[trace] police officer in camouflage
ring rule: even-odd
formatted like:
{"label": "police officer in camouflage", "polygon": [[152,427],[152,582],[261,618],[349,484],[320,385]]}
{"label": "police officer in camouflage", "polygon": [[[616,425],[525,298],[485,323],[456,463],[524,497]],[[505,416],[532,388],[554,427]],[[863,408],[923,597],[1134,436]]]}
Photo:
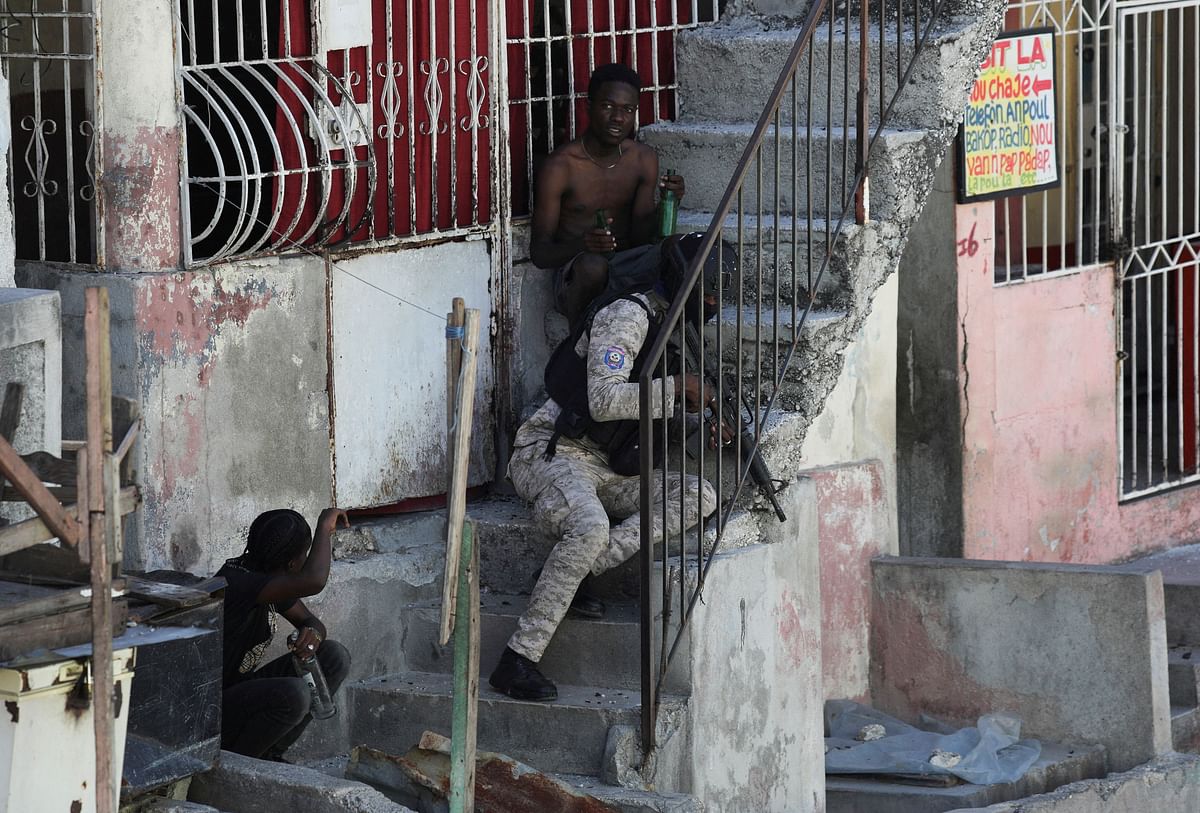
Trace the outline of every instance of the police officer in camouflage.
{"label": "police officer in camouflage", "polygon": [[[536,666],[568,609],[583,616],[601,617],[605,607],[588,593],[586,581],[628,560],[640,549],[640,476],[613,471],[611,450],[587,435],[576,438],[562,432],[562,406],[552,397],[518,429],[507,473],[519,495],[532,504],[534,520],[558,540],[543,567],[526,610],[489,680],[493,688],[520,700],[553,700],[558,696],[556,687]],[[639,386],[632,377],[637,358],[657,331],[657,323],[677,293],[682,272],[664,266],[660,281],[643,291],[603,298],[594,306],[590,326],[582,325],[572,349],[586,371],[586,410],[596,423],[636,421],[639,415]],[[717,505],[713,486],[698,476],[673,473],[668,478],[665,517],[656,510],[651,522],[654,536],[679,533],[710,515]],[[684,374],[653,385],[653,417],[699,411],[712,403],[712,393],[697,376]],[[662,493],[657,491],[651,504],[662,506]],[[655,476],[655,490],[662,488],[662,476]]]}

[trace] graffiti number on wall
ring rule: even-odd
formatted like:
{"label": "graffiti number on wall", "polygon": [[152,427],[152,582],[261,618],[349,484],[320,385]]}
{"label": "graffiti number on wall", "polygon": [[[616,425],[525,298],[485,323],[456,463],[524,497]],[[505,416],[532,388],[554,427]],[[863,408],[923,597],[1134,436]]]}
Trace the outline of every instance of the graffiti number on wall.
{"label": "graffiti number on wall", "polygon": [[958,241],[958,256],[974,257],[978,252],[981,244],[976,240],[975,235],[977,224],[972,222],[971,231],[967,237]]}

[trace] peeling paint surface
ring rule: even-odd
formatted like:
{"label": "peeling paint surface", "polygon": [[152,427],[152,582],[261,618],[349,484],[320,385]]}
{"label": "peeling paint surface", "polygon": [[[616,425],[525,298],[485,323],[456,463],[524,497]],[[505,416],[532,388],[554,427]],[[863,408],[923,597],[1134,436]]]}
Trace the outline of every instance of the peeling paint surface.
{"label": "peeling paint surface", "polygon": [[446,475],[446,367],[445,317],[455,296],[464,298],[466,307],[479,309],[481,324],[470,467],[471,486],[490,480],[493,472],[493,424],[491,414],[493,375],[489,329],[491,317],[489,289],[490,261],[487,243],[472,240],[338,261],[332,272],[332,329],[337,499],[341,505],[360,507],[381,505],[412,497],[445,493]]}
{"label": "peeling paint surface", "polygon": [[819,529],[822,618],[821,649],[825,698],[866,700],[869,692],[869,658],[870,562],[873,557],[892,552],[890,545],[887,495],[884,488],[884,466],[878,460],[818,470],[809,474],[816,486]]}
{"label": "peeling paint surface", "polygon": [[[993,286],[990,238],[975,256],[959,256],[959,354],[962,366],[964,557],[1000,560],[1093,563],[1118,561],[1143,552],[1195,541],[1200,535],[1200,502],[1193,487],[1121,505],[1119,491],[1115,292],[1112,266],[1097,266],[1074,274],[1000,287]],[[994,233],[994,206],[988,203],[957,206],[957,238]]]}
{"label": "peeling paint surface", "polygon": [[127,136],[105,129],[105,170],[101,179],[106,195],[105,218],[106,264],[110,270],[157,271],[175,268],[180,264],[181,221],[179,176],[180,132],[175,126],[143,126]]}
{"label": "peeling paint surface", "polygon": [[331,502],[323,263],[303,258],[242,263],[194,273],[131,276],[130,315],[136,349],[134,364],[145,426],[139,446],[139,480],[143,485],[142,546],[129,557],[143,567],[170,567],[207,574],[245,546],[245,530],[256,514],[271,507],[292,506],[314,521],[318,510]]}

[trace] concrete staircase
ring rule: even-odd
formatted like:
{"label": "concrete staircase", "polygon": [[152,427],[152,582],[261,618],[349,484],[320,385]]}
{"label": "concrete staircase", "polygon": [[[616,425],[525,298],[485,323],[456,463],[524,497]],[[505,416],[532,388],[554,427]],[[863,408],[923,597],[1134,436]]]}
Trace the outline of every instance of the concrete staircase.
{"label": "concrete staircase", "polygon": [[[872,160],[872,221],[860,226],[847,223],[826,241],[803,242],[794,263],[800,285],[793,287],[791,249],[778,269],[762,255],[777,241],[790,247],[792,234],[810,223],[758,211],[743,224],[744,324],[750,319],[749,337],[736,346],[737,310],[727,306],[714,330],[724,330],[732,351],[778,364],[775,348],[753,338],[753,323],[787,325],[812,296],[817,304],[805,325],[800,349],[771,416],[763,449],[777,477],[795,481],[786,494],[790,521],[782,526],[749,497],[727,533],[702,606],[661,700],[657,753],[645,764],[637,748],[640,694],[636,563],[628,563],[601,580],[611,609],[603,622],[566,620],[543,660],[544,671],[558,683],[560,699],[551,705],[515,701],[492,692],[485,681],[525,602],[532,576],[553,544],[533,527],[520,504],[496,498],[469,506],[479,536],[483,590],[479,745],[586,784],[629,810],[822,810],[819,662],[819,602],[814,540],[817,526],[811,490],[798,476],[803,439],[840,379],[848,346],[859,341],[876,293],[892,273],[951,138],[971,80],[997,28],[1004,3],[988,1],[984,10],[953,19],[939,34],[916,74],[922,78]],[[435,641],[441,579],[442,517],[431,514],[371,520],[339,535],[331,585],[311,603],[355,655],[357,682],[346,688],[335,750],[361,743],[403,754],[426,728],[449,732],[451,653]],[[680,121],[643,128],[640,136],[659,152],[661,164],[688,177],[680,228],[704,228],[711,218],[775,74],[795,39],[794,22],[738,17],[690,32],[678,43]],[[854,134],[835,113],[820,120],[813,137],[837,152]],[[829,216],[822,190],[796,209],[822,229]],[[823,29],[813,41],[818,52],[848,57],[841,34]],[[695,568],[659,556],[669,584],[696,579]],[[818,261],[831,250],[831,268],[815,292],[807,290],[809,265]],[[615,786],[640,784],[697,794],[698,798]],[[796,177],[807,178],[805,144],[797,144]],[[736,223],[729,221],[725,235],[737,242]],[[790,127],[783,152],[791,166]],[[747,619],[773,619],[757,630]]]}
{"label": "concrete staircase", "polygon": [[1145,572],[1159,569],[1162,573],[1166,616],[1165,620],[1168,651],[1168,670],[1172,741],[1176,752],[1200,754],[1200,698],[1197,693],[1200,682],[1200,545],[1189,545],[1147,556],[1130,563],[1129,567]]}

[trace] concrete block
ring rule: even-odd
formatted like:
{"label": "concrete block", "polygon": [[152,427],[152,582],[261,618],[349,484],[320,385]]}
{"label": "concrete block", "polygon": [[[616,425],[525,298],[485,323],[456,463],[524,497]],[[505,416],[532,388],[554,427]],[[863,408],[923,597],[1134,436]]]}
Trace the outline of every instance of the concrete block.
{"label": "concrete block", "polygon": [[[515,701],[490,689],[486,683],[480,687],[478,744],[480,749],[505,754],[543,771],[597,775],[600,771],[609,728],[615,724],[637,725],[640,713],[640,693],[631,690],[558,684],[559,700],[549,703]],[[409,672],[366,680],[350,687],[351,741],[392,753],[404,753],[418,742],[423,731],[449,732],[451,723],[451,675]],[[664,719],[669,720],[687,705],[683,698],[663,696]]]}
{"label": "concrete block", "polygon": [[1107,748],[1111,767],[1122,771],[1171,750],[1171,739],[1161,576],[1121,568],[955,560],[882,558],[873,563],[871,695],[877,707],[908,720],[923,711],[956,724],[968,724],[984,713],[1005,710],[1021,719],[1023,735],[1049,741],[1103,744]]}
{"label": "concrete block", "polygon": [[1195,753],[1200,752],[1200,708],[1193,707],[1173,706],[1171,710],[1171,724],[1172,746],[1174,750],[1183,753]]}
{"label": "concrete block", "polygon": [[[20,454],[44,450],[57,456],[61,453],[62,411],[62,329],[60,299],[57,292],[31,289],[0,288],[0,402],[9,383],[24,384],[24,399],[13,444]],[[23,502],[0,503],[0,520],[18,521],[33,516],[33,511]],[[7,209],[7,203],[1,203],[0,208]]]}
{"label": "concrete block", "polygon": [[277,813],[282,810],[294,810],[312,813],[414,813],[410,809],[390,800],[374,789],[362,783],[333,777],[301,766],[258,760],[229,752],[223,751],[218,764],[213,770],[194,776],[189,789],[189,800],[240,813]]}
{"label": "concrete block", "polygon": [[1045,792],[1071,782],[1102,776],[1105,770],[1105,752],[1101,746],[1084,746],[1072,747],[1043,742],[1042,755],[1023,777],[1016,782],[987,785],[962,784],[951,787],[929,787],[878,780],[829,777],[826,785],[828,813],[936,813],[963,808],[973,808]]}
{"label": "concrete block", "polygon": [[[985,808],[970,808],[976,813],[1095,813],[1100,810],[1109,813],[1186,813],[1200,809],[1200,756],[1170,753],[1124,772],[1111,774],[1103,778],[1077,782],[1063,786],[1052,792],[992,805]],[[957,809],[951,813],[967,813],[967,809]]]}
{"label": "concrete block", "polygon": [[[853,129],[784,126],[779,129],[779,185],[775,181],[775,127],[768,128],[761,147],[763,205],[774,209],[777,188],[780,207],[799,216],[839,218],[845,210],[853,216],[853,157],[856,137]],[[718,211],[729,181],[729,173],[712,171],[715,166],[727,167],[736,164],[750,140],[754,127],[749,124],[663,122],[640,129],[640,139],[657,150],[661,166],[671,166],[687,178],[687,206],[704,211]],[[880,135],[870,162],[870,215],[873,221],[916,216],[927,186],[944,152],[944,141],[925,130],[886,130]],[[761,188],[753,162],[743,184],[744,205],[753,206]],[[842,173],[843,147],[850,157],[846,175]],[[798,179],[796,196],[793,202],[793,176]],[[843,210],[842,199],[849,201],[849,208]],[[833,183],[827,196],[827,178]]]}

